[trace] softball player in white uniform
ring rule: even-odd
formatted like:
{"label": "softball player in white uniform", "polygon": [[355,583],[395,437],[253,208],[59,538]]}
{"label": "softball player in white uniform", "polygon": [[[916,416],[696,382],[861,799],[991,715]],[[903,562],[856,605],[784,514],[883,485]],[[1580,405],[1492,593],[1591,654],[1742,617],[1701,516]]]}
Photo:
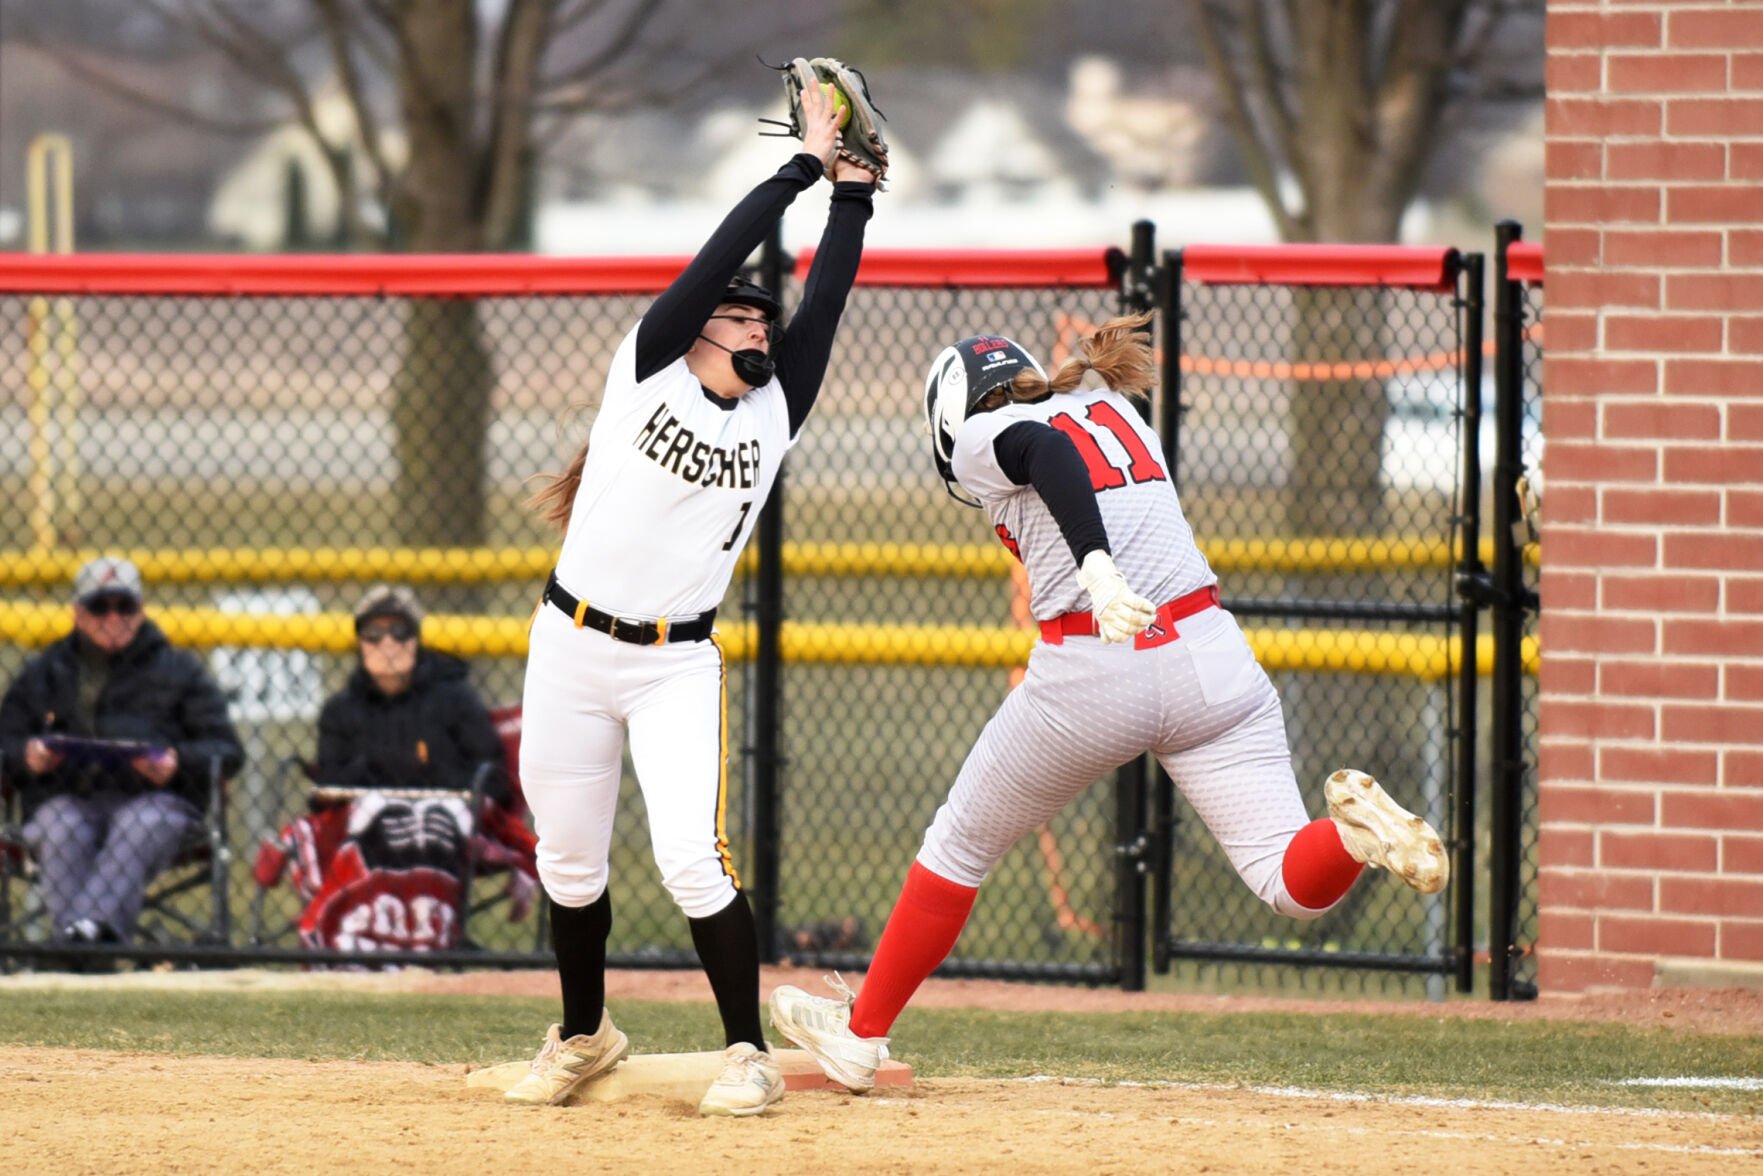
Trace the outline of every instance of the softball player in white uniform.
{"label": "softball player in white uniform", "polygon": [[796,313],[779,339],[777,298],[734,274],[797,194],[820,178],[837,136],[837,112],[817,87],[802,98],[808,125],[802,151],[744,199],[616,351],[590,439],[571,467],[534,501],[550,519],[567,525],[561,553],[533,621],[523,703],[521,779],[538,835],[537,868],[549,899],[563,999],[563,1021],[552,1026],[529,1075],[506,1096],[511,1102],[555,1104],[624,1056],[628,1043],[604,1010],[604,958],[611,924],[608,863],[626,736],[649,818],[653,852],[665,885],[686,916],[724,1021],[728,1062],[700,1105],[704,1114],[756,1114],[783,1094],[783,1083],[760,1026],[758,952],[754,920],[730,857],[725,831],[727,731],[722,650],[712,638],[714,614],[783,460],[818,394],[836,327],[857,269],[874,186],[872,174],[842,157],[833,164],[834,187],[827,224]]}
{"label": "softball player in white uniform", "polygon": [[[887,924],[860,995],[834,981],[842,999],[819,998],[785,985],[770,1000],[774,1028],[815,1055],[830,1077],[857,1091],[871,1087],[891,1025],[914,991],[952,950],[985,877],[1019,838],[1060,811],[1095,780],[1147,751],[1156,755],[1252,890],[1276,911],[1301,919],[1318,917],[1339,901],[1367,863],[1390,869],[1428,894],[1444,886],[1448,867],[1437,835],[1424,821],[1393,804],[1371,777],[1349,769],[1334,773],[1326,785],[1331,817],[1310,822],[1291,769],[1280,701],[1231,615],[1220,607],[1215,575],[1198,549],[1163,464],[1160,443],[1127,396],[1151,385],[1152,359],[1139,316],[1111,320],[1050,380],[1030,354],[1006,337],[975,335],[944,350],[929,370],[924,403],[937,467],[952,493],[986,510],[999,536],[1024,563],[1040,633],[1023,678],[981,733],[930,828]],[[1105,389],[1078,389],[1090,369],[1103,378]]]}

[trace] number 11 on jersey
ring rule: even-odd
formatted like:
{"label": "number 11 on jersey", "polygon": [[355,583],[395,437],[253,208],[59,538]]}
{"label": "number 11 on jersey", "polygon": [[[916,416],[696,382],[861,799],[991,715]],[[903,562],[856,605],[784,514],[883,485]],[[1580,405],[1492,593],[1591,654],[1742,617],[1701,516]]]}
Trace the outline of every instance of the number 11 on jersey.
{"label": "number 11 on jersey", "polygon": [[741,504],[739,517],[735,527],[721,548],[724,551],[730,550],[742,533],[753,501],[749,500]]}

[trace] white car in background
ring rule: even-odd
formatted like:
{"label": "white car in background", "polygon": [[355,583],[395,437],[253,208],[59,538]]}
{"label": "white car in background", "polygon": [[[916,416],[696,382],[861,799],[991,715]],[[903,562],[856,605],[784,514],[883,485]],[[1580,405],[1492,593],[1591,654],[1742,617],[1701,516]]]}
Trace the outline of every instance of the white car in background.
{"label": "white car in background", "polygon": [[[1454,385],[1447,379],[1429,380],[1400,376],[1386,383],[1389,410],[1383,431],[1381,465],[1386,486],[1393,488],[1446,491],[1459,482],[1463,456],[1463,441]],[[1538,389],[1525,387],[1521,457],[1529,484],[1540,490],[1543,446]],[[1496,451],[1495,384],[1492,372],[1484,370],[1481,391],[1481,415],[1478,445],[1484,494],[1491,480]]]}

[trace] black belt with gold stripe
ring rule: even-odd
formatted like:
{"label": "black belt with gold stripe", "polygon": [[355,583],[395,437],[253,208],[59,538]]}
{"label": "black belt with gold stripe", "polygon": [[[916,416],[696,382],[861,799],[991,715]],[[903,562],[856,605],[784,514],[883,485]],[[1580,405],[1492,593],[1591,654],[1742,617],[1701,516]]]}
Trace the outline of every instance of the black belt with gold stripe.
{"label": "black belt with gold stripe", "polygon": [[571,618],[575,625],[600,631],[621,642],[642,645],[699,641],[709,638],[713,632],[716,610],[682,618],[639,621],[621,618],[594,608],[585,601],[579,600],[559,584],[553,571],[548,578],[543,599],[558,608]]}

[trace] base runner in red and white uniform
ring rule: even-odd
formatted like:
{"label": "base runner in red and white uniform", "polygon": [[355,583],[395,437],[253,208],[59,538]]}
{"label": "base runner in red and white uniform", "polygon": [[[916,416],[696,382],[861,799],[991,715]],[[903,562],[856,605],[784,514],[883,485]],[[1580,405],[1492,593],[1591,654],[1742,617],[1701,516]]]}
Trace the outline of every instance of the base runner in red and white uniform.
{"label": "base runner in red and white uniform", "polygon": [[[609,856],[626,743],[645,801],[654,856],[667,890],[685,915],[723,1021],[727,1062],[699,1104],[704,1114],[757,1115],[783,1095],[783,1077],[762,1034],[756,926],[728,848],[725,662],[713,633],[715,613],[784,458],[816,400],[861,252],[877,177],[836,152],[839,113],[820,88],[810,86],[801,97],[806,126],[801,150],[741,201],[617,349],[590,437],[570,468],[534,500],[547,518],[566,527],[561,554],[532,622],[524,691],[520,775],[538,836],[536,866],[548,898],[563,1006],[526,1078],[507,1093],[508,1102],[557,1105],[624,1056],[629,1044],[604,1010],[604,969],[612,917]],[[783,329],[777,297],[736,274],[789,205],[826,173],[833,181],[826,225],[795,314]]]}
{"label": "base runner in red and white uniform", "polygon": [[[1231,614],[1220,607],[1216,577],[1199,551],[1161,457],[1160,442],[1129,397],[1144,397],[1155,372],[1144,328],[1149,315],[1111,319],[1051,378],[1021,346],[1002,336],[968,337],[941,352],[928,373],[924,406],[937,468],[953,495],[986,510],[999,536],[1024,564],[1040,634],[1021,682],[986,725],[931,826],[895,904],[860,994],[831,977],[837,1000],[780,986],[769,1001],[773,1027],[816,1057],[829,1077],[857,1092],[871,1087],[898,1012],[956,944],[983,881],[1012,845],[1118,766],[1148,752],[1156,755],[1249,887],[1274,910],[1298,919],[1315,919],[1339,902],[1367,864],[1388,869],[1423,894],[1443,888],[1449,869],[1438,835],[1425,821],[1396,805],[1368,774],[1343,768],[1326,781],[1329,817],[1310,820],[1292,771],[1280,699]],[[1107,385],[1099,390],[1079,388],[1091,370]]]}

